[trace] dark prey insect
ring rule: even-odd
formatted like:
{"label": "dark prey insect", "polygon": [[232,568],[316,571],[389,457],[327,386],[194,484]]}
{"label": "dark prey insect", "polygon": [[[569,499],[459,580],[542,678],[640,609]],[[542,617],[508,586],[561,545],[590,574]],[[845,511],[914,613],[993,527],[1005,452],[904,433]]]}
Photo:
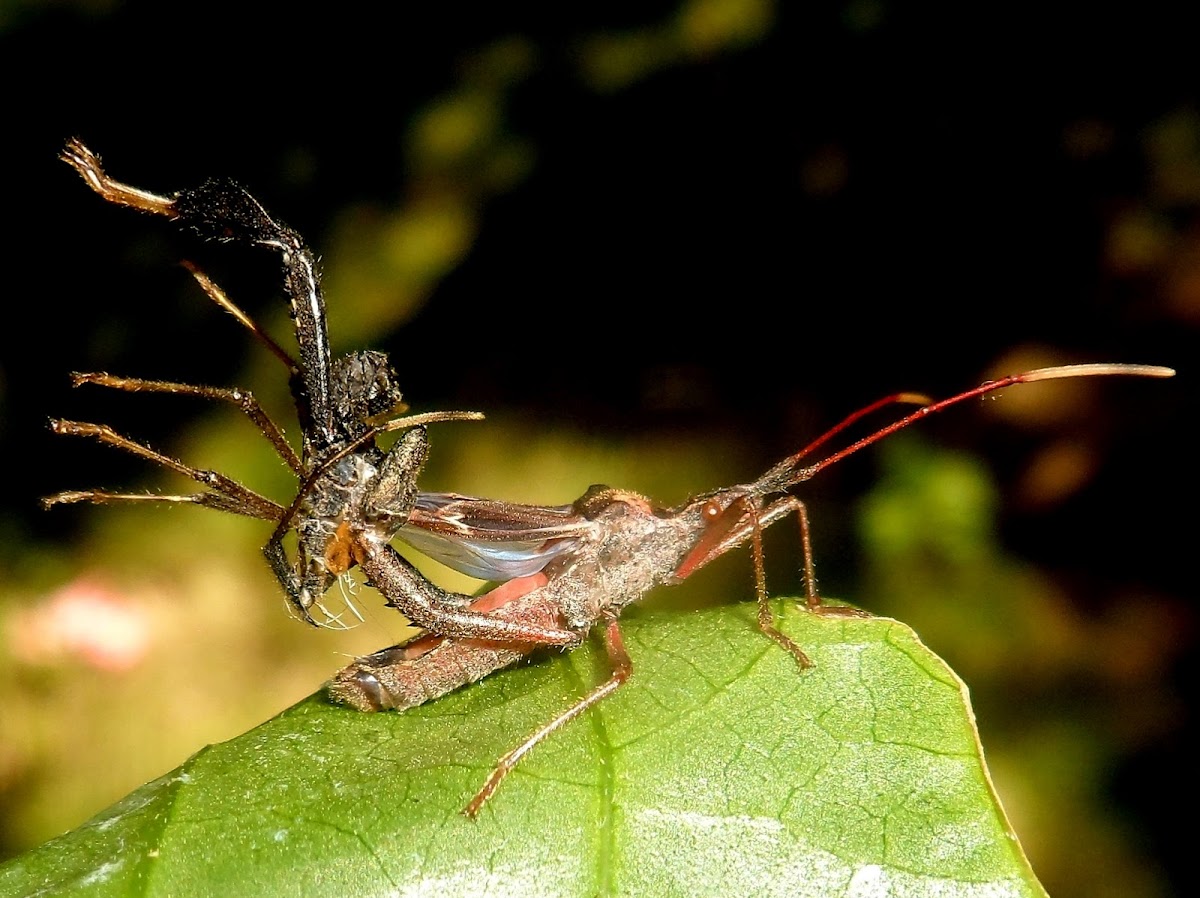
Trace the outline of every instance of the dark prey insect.
{"label": "dark prey insect", "polygon": [[[673,509],[658,509],[637,493],[594,487],[574,504],[575,513],[595,524],[591,534],[577,538],[569,551],[550,561],[542,572],[501,585],[478,599],[472,609],[527,626],[565,627],[582,635],[598,624],[604,624],[605,645],[612,670],[610,678],[539,729],[502,758],[463,812],[473,818],[507,775],[536,744],[617,689],[633,672],[617,620],[622,611],[657,585],[677,583],[725,552],[751,540],[755,567],[759,628],[807,668],[811,663],[803,650],[777,628],[767,600],[760,531],[795,511],[800,522],[807,610],[823,614],[862,614],[856,610],[823,604],[816,590],[806,511],[792,490],[828,466],[926,416],[963,401],[1010,385],[1061,378],[1102,375],[1173,376],[1173,370],[1155,366],[1092,364],[1041,369],[992,381],[947,399],[926,405],[814,464],[801,464],[810,454],[864,415],[896,402],[928,402],[908,393],[887,397],[855,413],[795,455],[789,457],[752,482],[700,495]],[[357,659],[333,679],[327,688],[333,699],[363,711],[411,708],[484,677],[529,655],[532,646],[427,636]]]}
{"label": "dark prey insect", "polygon": [[[443,494],[419,494],[415,483],[428,454],[427,423],[481,419],[480,413],[449,411],[404,416],[396,374],[384,353],[369,351],[331,357],[324,302],[315,256],[296,232],[269,214],[247,191],[229,179],[212,180],[165,197],[120,183],[106,175],[99,158],[78,140],[69,141],[62,156],[100,196],[111,202],[172,219],[206,239],[260,246],[279,252],[300,354],[295,360],[201,273],[191,269],[208,296],[245,326],[288,367],[301,431],[299,454],[248,391],[90,373],[72,375],[75,385],[92,384],[133,392],[161,392],[234,403],[253,422],[299,479],[297,494],[285,507],[219,473],[195,468],[98,424],[61,420],[50,422],[55,433],[90,437],[169,468],[201,484],[203,491],[182,495],[127,494],[100,490],[66,491],[43,499],[45,506],[77,502],[110,503],[148,501],[194,504],[269,521],[276,526],[263,551],[297,615],[313,625],[345,625],[322,604],[322,596],[337,578],[357,564],[388,601],[418,627],[444,635],[560,645],[577,643],[578,633],[561,627],[527,624],[470,610],[470,597],[442,590],[421,576],[389,543],[403,529],[419,543],[427,530],[436,536],[433,547],[449,565],[484,578],[503,579],[532,574],[593,526],[566,509],[517,507]],[[289,561],[282,540],[293,528],[298,534],[297,559]],[[405,431],[388,452],[377,447],[376,438],[390,431]]]}

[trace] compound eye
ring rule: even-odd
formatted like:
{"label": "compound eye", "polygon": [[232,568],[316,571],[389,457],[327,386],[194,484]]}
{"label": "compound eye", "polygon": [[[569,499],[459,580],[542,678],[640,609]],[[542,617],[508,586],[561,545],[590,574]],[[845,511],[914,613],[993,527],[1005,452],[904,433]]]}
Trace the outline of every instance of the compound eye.
{"label": "compound eye", "polygon": [[704,521],[711,523],[721,517],[725,509],[717,499],[713,498],[708,500],[701,509],[701,515]]}

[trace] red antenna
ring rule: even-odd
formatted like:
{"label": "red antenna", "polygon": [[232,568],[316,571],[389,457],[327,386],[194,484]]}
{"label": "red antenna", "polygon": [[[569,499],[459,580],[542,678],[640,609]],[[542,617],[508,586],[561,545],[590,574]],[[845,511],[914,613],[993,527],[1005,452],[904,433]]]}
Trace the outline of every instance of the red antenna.
{"label": "red antenna", "polygon": [[[1093,363],[1042,368],[993,380],[961,393],[936,402],[915,393],[899,393],[879,400],[853,413],[794,455],[782,461],[753,484],[753,491],[762,495],[784,491],[815,476],[818,472],[923,418],[970,399],[1016,384],[1077,377],[1110,376],[1172,377],[1176,373],[1173,369],[1161,366],[1108,363]],[[920,402],[922,407],[817,462],[800,468],[799,462],[862,417],[890,404]]]}

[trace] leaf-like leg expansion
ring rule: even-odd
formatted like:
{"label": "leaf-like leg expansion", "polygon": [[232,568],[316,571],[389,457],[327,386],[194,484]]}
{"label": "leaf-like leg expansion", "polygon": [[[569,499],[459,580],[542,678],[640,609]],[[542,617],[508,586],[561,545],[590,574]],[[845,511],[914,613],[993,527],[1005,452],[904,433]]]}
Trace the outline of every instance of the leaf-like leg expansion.
{"label": "leaf-like leg expansion", "polygon": [[[168,468],[192,479],[228,500],[238,508],[237,513],[273,521],[277,521],[284,512],[283,508],[271,500],[247,488],[226,476],[213,471],[195,469],[179,460],[158,452],[142,444],[121,435],[106,425],[55,419],[50,422],[52,431],[58,434],[92,437],[102,442]],[[231,506],[214,504],[213,506],[233,510]]]}
{"label": "leaf-like leg expansion", "polygon": [[299,458],[292,447],[287,442],[282,431],[264,411],[252,392],[238,388],[221,388],[145,379],[114,376],[104,372],[82,373],[75,372],[71,376],[73,385],[93,384],[131,392],[155,392],[189,396],[229,403],[237,406],[260,431],[290,468],[298,474],[302,473],[302,466]]}
{"label": "leaf-like leg expansion", "polygon": [[504,778],[529,751],[554,732],[615,691],[629,678],[632,672],[632,664],[624,645],[617,619],[613,617],[608,620],[605,635],[606,651],[613,670],[611,677],[574,705],[540,728],[522,743],[501,758],[483,786],[463,810],[464,815],[473,819],[496,790]]}

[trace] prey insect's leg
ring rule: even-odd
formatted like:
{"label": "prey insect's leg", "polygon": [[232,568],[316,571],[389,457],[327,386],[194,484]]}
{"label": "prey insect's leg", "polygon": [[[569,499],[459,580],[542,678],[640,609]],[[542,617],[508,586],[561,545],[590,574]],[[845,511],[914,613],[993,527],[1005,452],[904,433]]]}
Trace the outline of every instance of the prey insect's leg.
{"label": "prey insect's leg", "polygon": [[124,184],[108,177],[98,156],[77,139],[70,140],[61,155],[104,200],[168,218],[195,231],[204,239],[242,242],[274,250],[282,255],[285,277],[285,290],[295,322],[301,362],[299,373],[315,433],[310,435],[322,447],[336,442],[330,381],[331,357],[325,318],[325,308],[315,256],[296,232],[270,215],[253,196],[231,180],[210,179],[197,187],[162,196]]}
{"label": "prey insect's leg", "polygon": [[157,195],[114,180],[106,174],[97,155],[75,137],[68,141],[60,157],[80,174],[93,191],[109,202],[134,208],[144,212],[166,216],[172,218],[176,217],[173,197]]}
{"label": "prey insect's leg", "polygon": [[502,757],[482,787],[463,810],[464,815],[473,819],[496,790],[504,778],[530,750],[554,732],[615,691],[628,679],[632,672],[632,664],[624,645],[617,619],[613,617],[608,619],[605,634],[606,651],[613,671],[609,679],[568,709],[540,728],[513,750]]}
{"label": "prey insect's leg", "polygon": [[156,502],[186,504],[194,504],[218,510],[274,522],[277,518],[277,513],[268,514],[258,507],[252,507],[232,498],[215,492],[177,495],[167,494],[136,494],[118,493],[102,490],[85,490],[83,491],[64,491],[41,499],[42,507],[48,509],[54,505],[87,502],[95,504],[109,504],[143,502]]}
{"label": "prey insect's leg", "polygon": [[[197,469],[119,434],[106,425],[55,419],[50,422],[52,431],[57,434],[88,436],[175,471],[196,481],[213,492],[213,499],[204,499],[204,494],[194,497],[171,497],[164,501],[189,501],[276,522],[285,510],[276,503],[224,475],[213,471]],[[92,496],[100,497],[97,501],[109,501],[117,494],[68,492],[47,498],[44,502],[49,505],[78,501],[93,501]]]}
{"label": "prey insect's leg", "polygon": [[493,642],[567,646],[573,646],[581,642],[581,636],[573,630],[529,624],[503,619],[464,607],[471,599],[441,589],[428,581],[406,560],[388,544],[369,543],[364,545],[358,563],[370,582],[386,596],[388,605],[396,608],[415,625],[445,636],[485,640]]}
{"label": "prey insect's leg", "polygon": [[[301,620],[315,627],[321,626],[313,617],[309,609],[315,604],[319,606],[320,597],[331,582],[331,578],[313,588],[308,588],[297,571],[297,567],[304,567],[302,557],[295,568],[286,555],[282,540],[282,533],[277,530],[278,536],[273,536],[263,547],[262,551],[272,571],[284,589],[287,600],[290,606]],[[286,512],[281,519],[286,519]]]}
{"label": "prey insect's leg", "polygon": [[228,402],[238,406],[267,439],[286,464],[297,474],[302,473],[302,465],[294,450],[287,442],[282,431],[265,412],[254,395],[248,391],[236,388],[232,389],[183,384],[165,381],[120,377],[101,372],[91,373],[75,373],[71,375],[73,386],[92,384],[132,392],[157,392],[191,396],[217,401]]}
{"label": "prey insect's leg", "polygon": [[185,261],[181,263],[193,276],[204,291],[218,306],[231,315],[244,326],[279,359],[286,365],[293,374],[299,371],[297,363],[275,340],[253,321],[248,315],[229,299],[223,290],[192,263]]}

